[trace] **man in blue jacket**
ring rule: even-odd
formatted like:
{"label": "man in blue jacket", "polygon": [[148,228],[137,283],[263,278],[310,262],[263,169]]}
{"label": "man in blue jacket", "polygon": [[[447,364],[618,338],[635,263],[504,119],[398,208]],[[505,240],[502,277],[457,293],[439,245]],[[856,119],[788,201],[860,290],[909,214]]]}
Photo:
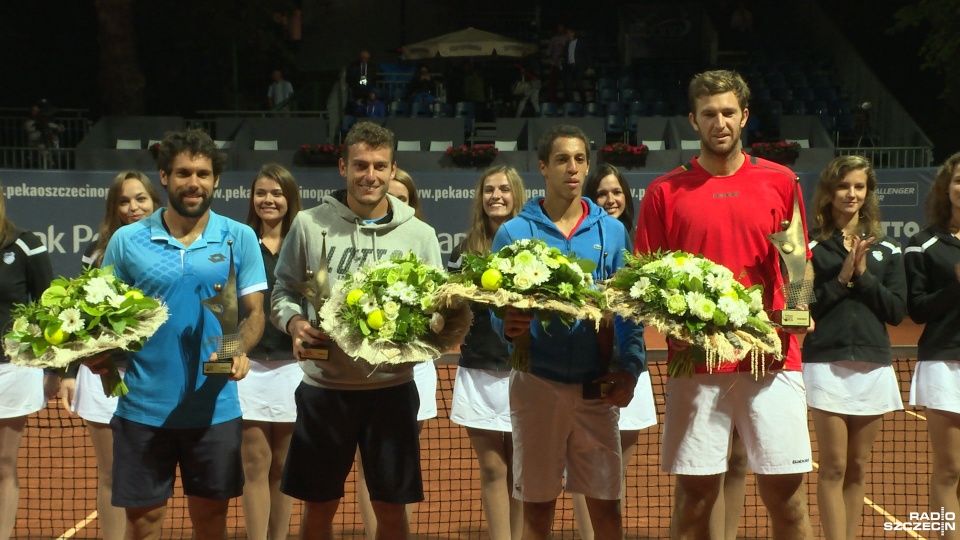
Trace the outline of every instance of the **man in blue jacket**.
{"label": "man in blue jacket", "polygon": [[[530,371],[511,373],[510,400],[514,447],[514,497],[524,502],[524,538],[549,538],[557,500],[562,488],[566,471],[566,490],[584,494],[597,539],[622,539],[622,519],[619,506],[622,488],[618,410],[631,402],[638,373],[646,368],[643,327],[618,319],[614,322],[621,355],[621,369],[609,372],[609,351],[603,353],[593,322],[575,323],[570,329],[556,321],[547,333],[532,313],[509,308],[503,320],[493,317],[493,328],[509,341],[527,331],[531,331]],[[493,252],[524,237],[542,240],[548,245],[597,263],[593,280],[606,279],[622,265],[623,253],[630,243],[623,225],[580,194],[589,168],[588,139],[582,130],[573,126],[555,126],[542,136],[538,145],[539,168],[546,182],[545,197],[529,201],[518,216],[501,226],[493,242]],[[601,381],[608,390],[602,398],[583,393]]]}

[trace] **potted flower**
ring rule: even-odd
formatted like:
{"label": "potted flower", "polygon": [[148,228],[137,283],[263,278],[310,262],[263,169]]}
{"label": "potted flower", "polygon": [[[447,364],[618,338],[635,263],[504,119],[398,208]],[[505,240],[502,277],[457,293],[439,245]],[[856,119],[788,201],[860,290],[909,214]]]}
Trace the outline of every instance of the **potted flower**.
{"label": "potted flower", "polygon": [[295,156],[299,164],[309,166],[333,166],[338,164],[342,149],[342,145],[337,145],[336,144],[317,144],[316,145],[306,144],[301,145]]}
{"label": "potted flower", "polygon": [[600,150],[600,154],[604,162],[619,166],[628,167],[638,167],[645,166],[649,150],[647,146],[642,144],[638,145],[631,145],[627,143],[619,142],[605,146]]}
{"label": "potted flower", "polygon": [[492,144],[476,144],[469,146],[465,145],[448,147],[446,153],[458,167],[485,167],[490,165],[500,151]]}
{"label": "potted flower", "polygon": [[751,155],[762,158],[785,165],[790,165],[794,164],[799,156],[800,150],[800,145],[796,142],[779,141],[775,142],[760,142],[751,144]]}

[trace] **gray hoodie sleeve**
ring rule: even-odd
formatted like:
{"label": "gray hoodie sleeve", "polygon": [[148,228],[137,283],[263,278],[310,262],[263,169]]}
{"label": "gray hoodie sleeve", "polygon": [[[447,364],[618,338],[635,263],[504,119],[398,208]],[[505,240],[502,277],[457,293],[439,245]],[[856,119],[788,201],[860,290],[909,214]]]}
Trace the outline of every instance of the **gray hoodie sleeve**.
{"label": "gray hoodie sleeve", "polygon": [[289,321],[295,315],[307,316],[303,309],[302,296],[295,288],[295,284],[304,280],[305,257],[304,248],[306,240],[303,229],[303,221],[307,216],[307,212],[301,212],[294,219],[281,247],[275,271],[276,280],[270,300],[271,308],[271,322],[280,330],[286,333]]}

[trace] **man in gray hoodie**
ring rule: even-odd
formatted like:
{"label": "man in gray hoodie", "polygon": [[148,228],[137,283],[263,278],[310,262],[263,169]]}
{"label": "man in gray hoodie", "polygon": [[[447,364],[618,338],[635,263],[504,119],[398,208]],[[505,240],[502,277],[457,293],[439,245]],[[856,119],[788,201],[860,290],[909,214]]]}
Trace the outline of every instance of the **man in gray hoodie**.
{"label": "man in gray hoodie", "polygon": [[[412,251],[427,264],[442,267],[441,253],[434,229],[414,217],[414,209],[386,193],[397,168],[394,158],[394,137],[391,131],[372,123],[359,122],[348,133],[338,168],[347,182],[346,189],[324,198],[320,206],[298,213],[285,240],[276,267],[276,283],[271,300],[271,322],[292,336],[294,352],[305,374],[296,394],[298,415],[280,490],[306,503],[301,527],[303,539],[333,539],[332,525],[358,446],[378,525],[378,538],[406,538],[410,531],[403,508],[407,503],[423,501],[417,422],[418,394],[412,378],[413,363],[374,367],[363,359],[349,357],[321,331],[312,326],[297,285],[307,280],[306,269],[319,266],[322,235],[325,231],[331,286],[348,274],[385,257]],[[304,344],[329,344],[328,360],[302,359]]]}

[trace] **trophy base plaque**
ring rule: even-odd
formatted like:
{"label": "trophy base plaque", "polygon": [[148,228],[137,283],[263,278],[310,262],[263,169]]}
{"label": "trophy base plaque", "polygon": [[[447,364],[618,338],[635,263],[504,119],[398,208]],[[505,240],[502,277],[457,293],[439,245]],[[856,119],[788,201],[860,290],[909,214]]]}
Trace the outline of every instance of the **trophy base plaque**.
{"label": "trophy base plaque", "polygon": [[233,363],[232,360],[220,361],[204,361],[202,367],[204,375],[230,375],[231,373]]}
{"label": "trophy base plaque", "polygon": [[315,346],[304,344],[301,352],[300,359],[303,360],[328,360],[329,356],[329,348],[325,346]]}
{"label": "trophy base plaque", "polygon": [[582,397],[586,400],[590,400],[601,399],[607,396],[612,389],[613,385],[612,383],[604,382],[589,382],[587,383],[583,383]]}
{"label": "trophy base plaque", "polygon": [[216,352],[218,360],[204,362],[202,367],[204,375],[227,375],[231,374],[233,362],[233,358],[243,355],[242,345],[242,341],[239,334],[230,334],[232,335],[216,336]]}
{"label": "trophy base plaque", "polygon": [[779,311],[780,317],[780,326],[787,328],[805,328],[810,327],[811,319],[809,310],[791,309],[784,309]]}

